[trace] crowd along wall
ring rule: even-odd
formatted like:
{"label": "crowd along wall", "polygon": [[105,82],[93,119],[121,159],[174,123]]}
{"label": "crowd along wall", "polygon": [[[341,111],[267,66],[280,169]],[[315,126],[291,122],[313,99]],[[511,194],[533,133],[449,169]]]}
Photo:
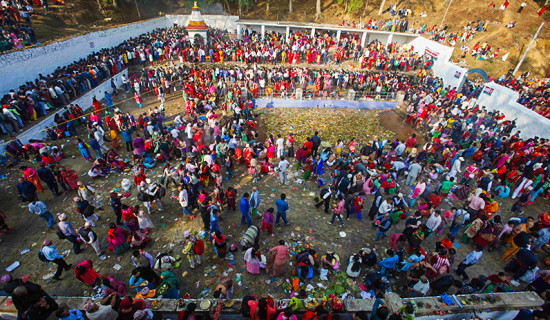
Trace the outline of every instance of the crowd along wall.
{"label": "crowd along wall", "polygon": [[[17,136],[24,144],[28,143],[30,139],[44,139],[47,135],[46,128],[54,126],[55,115],[64,113],[64,108],[63,108],[51,114],[29,129]],[[112,93],[111,83],[110,78],[99,85],[71,103],[79,105],[85,112],[87,115],[91,110],[93,97],[95,96],[99,99],[103,99],[105,90]],[[123,85],[122,80],[122,76],[128,74],[128,70],[126,69],[112,77],[116,86],[120,89]],[[0,149],[4,150],[5,144],[1,142]]]}
{"label": "crowd along wall", "polygon": [[166,17],[163,17],[126,25],[119,27],[91,33],[46,45],[6,54],[0,56],[0,90],[0,94],[5,94],[11,89],[16,89],[21,85],[28,81],[34,81],[38,74],[46,75],[54,71],[59,67],[68,65],[74,61],[84,58],[89,55],[102,49],[116,46],[129,38],[136,37],[142,34],[147,33],[159,28],[164,28],[172,25],[171,20]]}

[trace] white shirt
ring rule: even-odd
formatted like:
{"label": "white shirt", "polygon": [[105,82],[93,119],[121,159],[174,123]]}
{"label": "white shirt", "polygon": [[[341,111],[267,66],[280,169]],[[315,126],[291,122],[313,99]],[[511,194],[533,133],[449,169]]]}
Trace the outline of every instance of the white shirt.
{"label": "white shirt", "polygon": [[424,295],[426,295],[429,290],[430,287],[429,282],[425,283],[419,280],[413,287],[413,289],[420,292]]}
{"label": "white shirt", "polygon": [[482,257],[483,253],[482,251],[476,251],[474,250],[468,254],[463,262],[465,264],[470,265],[474,264]]}
{"label": "white shirt", "polygon": [[286,172],[287,169],[289,165],[289,163],[286,159],[281,161],[280,160],[278,167],[281,171],[282,172]]}
{"label": "white shirt", "polygon": [[432,213],[432,214],[426,223],[426,227],[428,227],[431,231],[435,231],[440,224],[442,219],[440,214],[438,217],[435,213]]}

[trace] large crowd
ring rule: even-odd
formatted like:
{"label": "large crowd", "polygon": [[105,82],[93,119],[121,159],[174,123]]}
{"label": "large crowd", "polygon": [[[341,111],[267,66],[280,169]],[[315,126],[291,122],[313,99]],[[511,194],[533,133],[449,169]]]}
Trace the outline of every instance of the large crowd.
{"label": "large crowd", "polygon": [[[102,300],[79,306],[61,306],[40,286],[10,273],[0,278],[22,319],[45,319],[54,312],[61,319],[151,319],[159,316],[142,299],[156,297],[180,299],[181,279],[174,271],[183,261],[165,251],[153,256],[147,249],[155,226],[150,216],[156,209],[163,211],[167,201],[177,202],[184,216],[202,221],[202,233],[183,231],[178,245],[186,261],[184,268],[191,273],[204,261],[205,247],[211,246],[219,260],[239,253],[229,244],[223,215],[236,210],[241,214],[243,259],[247,274],[293,278],[284,289],[293,297],[307,299],[306,285],[344,274],[360,283],[360,298],[377,299],[370,319],[414,319],[417,305],[408,304],[392,315],[381,299],[393,283],[401,284],[392,288],[404,298],[449,293],[483,293],[516,291],[520,285],[536,292],[545,301],[550,300],[547,270],[539,270],[550,235],[550,214],[532,211],[534,201],[550,195],[548,140],[536,137],[522,140],[513,121],[503,121],[504,115],[476,104],[475,87],[467,85],[459,92],[428,73],[427,61],[402,47],[371,43],[358,55],[345,54],[358,45],[355,38],[342,38],[338,44],[329,34],[311,38],[296,33],[285,43],[280,35],[267,34],[264,40],[254,32],[245,33],[243,40],[231,40],[224,32],[214,31],[208,44],[186,38],[182,29],[177,26],[132,39],[112,49],[107,49],[28,84],[4,98],[6,114],[15,113],[13,119],[2,124],[25,125],[48,105],[66,108],[44,139],[23,144],[15,138],[9,142],[3,160],[8,166],[18,163],[20,174],[15,184],[21,201],[53,231],[41,244],[38,259],[57,268],[52,279],[59,282],[64,271],[72,270],[79,281],[92,288],[100,285]],[[339,89],[353,88],[365,97],[400,90],[406,91],[407,113],[405,121],[425,135],[426,144],[415,133],[403,140],[380,141],[374,132],[365,132],[369,139],[343,137],[337,141],[326,141],[314,130],[309,137],[296,136],[291,132],[270,132],[261,140],[255,120],[257,95],[290,95],[301,86],[306,95],[326,96]],[[284,192],[270,206],[261,200],[259,178],[277,172],[281,185],[288,185],[292,168],[301,169],[299,178],[320,185],[316,207],[333,216],[329,224],[338,223],[342,229],[372,228],[375,237],[358,244],[357,252],[347,257],[336,251],[318,252],[312,246],[290,256],[287,238],[271,248],[260,248],[259,233],[275,235],[293,216]],[[100,181],[111,173],[132,172],[131,179],[123,180],[119,191],[110,193],[110,203],[99,203],[96,189],[70,167],[56,141],[74,135],[77,150],[90,167],[85,175]],[[296,319],[292,309],[268,296],[244,296],[241,311],[252,319]],[[69,101],[115,73],[134,64],[122,87],[114,85],[88,114]],[[342,59],[374,60],[366,72],[292,66],[312,54],[323,63],[340,60],[336,53],[342,52]],[[135,266],[124,279],[97,272],[90,257],[105,255],[105,248]],[[162,105],[134,114],[122,112],[111,95],[121,91],[132,94],[138,107],[143,107],[142,95],[153,95]],[[68,195],[75,205],[55,217],[41,197],[45,185],[56,196]],[[240,279],[224,275],[212,290],[212,298],[232,298]],[[327,312],[342,309],[341,295],[332,294],[326,304],[307,312],[303,319],[328,318]],[[182,107],[173,119],[167,119],[163,105],[168,94],[182,95]],[[489,256],[498,256],[506,264],[469,275],[466,270]],[[550,313],[547,302],[538,311],[521,310],[517,319],[546,319]],[[245,172],[256,181],[250,189],[236,187],[235,171]],[[195,304],[188,304],[179,319],[199,319],[210,315],[195,313]],[[281,66],[250,65],[246,67],[220,66],[226,61],[285,64]],[[55,247],[57,242],[70,241],[74,254],[68,258]],[[102,233],[97,221],[111,214],[115,221]],[[1,215],[0,232],[11,233],[10,216]],[[470,252],[461,260],[455,259],[458,242]],[[127,198],[135,189],[140,205],[129,205]],[[503,201],[512,201],[511,213],[499,209]],[[166,196],[171,185],[178,189],[175,199]],[[369,319],[367,312],[357,312],[353,319]],[[151,172],[153,166],[163,173],[160,180]],[[261,216],[261,225],[252,224],[253,215]],[[188,64],[211,61],[221,65]],[[335,49],[325,58],[322,50]],[[445,210],[447,197],[454,204]],[[399,72],[416,69],[415,75]],[[76,214],[83,220],[70,222]]]}

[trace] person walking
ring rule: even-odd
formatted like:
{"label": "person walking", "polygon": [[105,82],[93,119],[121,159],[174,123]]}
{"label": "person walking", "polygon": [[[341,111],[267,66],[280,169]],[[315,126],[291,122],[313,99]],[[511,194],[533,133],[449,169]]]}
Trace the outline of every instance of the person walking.
{"label": "person walking", "polygon": [[37,192],[36,194],[37,189],[35,185],[29,181],[23,178],[19,178],[18,181],[17,188],[20,200],[23,201],[29,201],[38,200],[38,199]]}
{"label": "person walking", "polygon": [[62,213],[58,215],[59,222],[58,225],[58,236],[67,240],[73,244],[73,250],[75,254],[79,254],[82,251],[80,247],[81,244],[78,240],[78,235],[72,225],[67,220],[66,214]]}
{"label": "person walking", "polygon": [[57,281],[61,280],[60,277],[63,271],[68,271],[72,266],[72,264],[67,264],[65,260],[64,261],[64,256],[60,255],[57,249],[57,246],[53,244],[51,240],[45,239],[40,250],[39,257],[41,256],[48,262],[52,262],[57,265],[57,269],[52,278]]}
{"label": "person walking", "polygon": [[92,230],[93,223],[89,221],[86,221],[83,228],[82,226],[78,231],[79,236],[86,245],[91,245],[95,252],[96,252],[97,256],[101,256],[105,253],[101,250],[98,237],[95,231]]}
{"label": "person walking", "polygon": [[40,217],[44,219],[48,222],[48,228],[53,229],[53,226],[55,222],[52,214],[48,209],[45,203],[41,201],[33,201],[29,203],[28,208],[31,213],[35,213],[36,214]]}
{"label": "person walking", "polygon": [[287,194],[283,193],[280,196],[280,198],[276,200],[277,212],[275,224],[277,226],[279,226],[279,221],[282,217],[283,222],[284,220],[285,225],[290,225],[290,224],[287,219],[287,211],[290,209],[286,200],[286,195]]}
{"label": "person walking", "polygon": [[476,244],[474,250],[467,255],[465,259],[461,262],[457,268],[456,272],[457,274],[462,276],[464,280],[468,280],[470,278],[469,277],[465,271],[465,269],[473,265],[479,261],[483,254],[482,249],[483,251],[483,246],[480,244]]}
{"label": "person walking", "polygon": [[55,196],[58,196],[62,194],[59,192],[59,188],[58,186],[56,177],[52,171],[47,167],[45,163],[41,163],[40,165],[40,169],[37,170],[37,174],[40,179],[46,183],[48,187]]}
{"label": "person walking", "polygon": [[97,201],[95,193],[96,193],[96,189],[80,181],[77,182],[78,187],[77,192],[79,197],[84,200],[88,201],[89,204],[98,210],[104,210],[99,205]]}
{"label": "person walking", "polygon": [[287,183],[287,170],[290,164],[284,157],[285,156],[281,156],[280,159],[280,161],[278,167],[280,171],[279,175],[281,184],[283,184],[283,185]]}
{"label": "person walking", "polygon": [[122,204],[120,198],[118,197],[118,193],[114,192],[113,191],[110,195],[111,199],[110,200],[110,204],[116,217],[116,224],[119,225],[123,225],[122,220]]}
{"label": "person walking", "polygon": [[185,231],[184,234],[184,238],[186,239],[183,245],[184,249],[182,251],[183,254],[187,255],[187,256],[189,263],[191,269],[195,269],[197,265],[201,265],[201,258],[200,254],[197,254],[197,251],[195,247],[197,244],[198,240],[195,235],[190,233],[189,231]]}
{"label": "person walking", "polygon": [[254,186],[252,189],[252,193],[250,198],[251,216],[257,216],[261,217],[261,214],[258,213],[258,209],[261,202],[260,196],[258,188]]}
{"label": "person walking", "polygon": [[240,210],[242,215],[241,220],[241,225],[245,225],[245,219],[249,228],[252,225],[250,213],[250,206],[249,199],[250,195],[248,193],[244,193],[242,197],[240,203]]}
{"label": "person walking", "polygon": [[338,195],[337,201],[338,199],[337,205],[334,209],[331,221],[327,223],[331,225],[334,223],[334,222],[336,218],[338,218],[340,222],[340,227],[345,227],[342,216],[345,210],[345,200],[342,195]]}
{"label": "person walking", "polygon": [[177,199],[182,209],[183,214],[187,214],[188,215],[193,219],[194,217],[193,213],[188,209],[189,201],[188,189],[187,185],[179,185],[178,188],[179,194]]}

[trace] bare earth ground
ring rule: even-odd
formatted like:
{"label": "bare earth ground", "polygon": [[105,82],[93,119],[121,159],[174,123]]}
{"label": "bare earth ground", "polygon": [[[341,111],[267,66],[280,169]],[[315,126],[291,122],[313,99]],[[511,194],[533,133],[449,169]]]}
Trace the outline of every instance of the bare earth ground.
{"label": "bare earth ground", "polygon": [[[259,188],[262,200],[260,213],[273,205],[280,192],[288,194],[290,209],[288,217],[292,225],[275,230],[275,237],[269,237],[262,233],[260,243],[262,250],[269,249],[282,239],[290,243],[292,247],[310,245],[322,254],[328,250],[336,251],[344,262],[352,252],[366,246],[387,247],[387,239],[373,243],[374,231],[368,219],[361,222],[354,217],[346,223],[346,237],[340,237],[341,228],[327,224],[330,216],[313,207],[313,198],[319,193],[318,185],[312,180],[298,185],[294,177],[301,177],[301,172],[289,171],[290,183],[282,187],[275,175],[270,175],[254,183],[241,165],[236,171],[236,177],[224,182],[224,187],[237,186],[240,196],[254,185]],[[2,270],[15,261],[20,261],[22,265],[13,272],[15,276],[31,275],[30,280],[43,285],[51,295],[77,296],[92,295],[91,290],[76,280],[72,272],[64,273],[62,282],[52,283],[42,277],[53,272],[47,265],[38,260],[37,253],[43,240],[48,237],[57,244],[60,252],[71,249],[70,242],[57,239],[55,232],[48,229],[44,220],[28,212],[25,204],[21,204],[17,199],[15,180],[19,173],[13,169],[0,168],[7,178],[0,184],[0,201],[8,216],[7,223],[15,229],[2,238],[2,254],[0,258],[0,266]],[[287,297],[280,284],[290,276],[290,265],[285,277],[276,279],[266,275],[252,276],[243,271],[244,266],[241,251],[236,252],[234,261],[217,259],[211,245],[207,245],[202,266],[195,270],[190,270],[186,261],[174,272],[182,281],[181,295],[187,293],[197,298],[204,289],[214,289],[217,279],[225,272],[233,277],[242,272],[242,286],[235,287],[235,298],[248,293],[270,293],[277,297]],[[175,256],[180,255],[182,247],[178,244],[185,230],[198,231],[203,226],[199,219],[191,220],[187,217],[182,217],[180,206],[171,196],[177,193],[171,188],[164,200],[165,212],[155,211],[152,217],[155,228],[151,235],[155,239],[145,249],[154,255],[160,252],[168,252]],[[75,146],[77,140],[73,139],[58,141],[57,145],[63,144],[67,158],[62,161],[63,165],[76,169],[82,181],[96,185],[105,211],[99,213],[102,218],[95,229],[106,248],[107,223],[114,221],[114,215],[108,204],[109,193],[128,174],[111,174],[105,178],[93,181],[83,174],[89,169],[89,164],[83,161]],[[377,116],[379,112],[351,110],[336,120],[353,123],[348,132],[359,132],[362,128],[364,135],[386,135],[392,137],[395,130],[400,138],[405,138],[412,130],[392,111],[386,111]],[[99,261],[91,248],[76,257],[72,252],[67,259],[68,263],[75,264],[90,258],[100,273],[107,274],[127,283],[133,266],[130,259],[130,251],[118,256],[109,253],[107,260]],[[48,190],[39,195],[40,199],[46,202],[52,213],[66,212],[75,227],[83,226],[83,220],[76,212],[72,198],[74,194],[54,198]],[[229,244],[241,242],[241,233],[247,228],[240,226],[240,216],[238,212],[223,212],[220,228],[229,238]],[[478,264],[468,269],[468,273],[472,276],[482,273],[486,275],[502,270],[504,264],[499,257],[500,252],[486,253]],[[165,106],[169,117],[182,110],[182,100],[179,91],[169,95]],[[122,93],[113,99],[122,101],[128,99],[119,106],[124,111],[129,111],[137,115],[139,111],[130,94]],[[287,118],[284,125],[296,128],[305,124],[310,115],[305,111],[300,117]],[[534,205],[528,208],[526,214],[534,215],[544,211],[548,202],[540,196]],[[264,128],[274,128],[269,116],[258,120],[261,135],[272,133]],[[510,214],[511,201],[501,202],[501,211],[506,221]],[[457,254],[455,267],[471,249],[463,244]],[[147,172],[147,176],[156,181],[160,180],[161,171],[158,166]],[[143,96],[144,104],[147,108],[159,105],[157,100],[150,96]],[[428,253],[435,248],[435,237],[424,242]],[[123,202],[127,204],[140,204],[135,198],[136,192],[133,187],[131,197]],[[402,280],[397,280],[392,284],[394,291],[402,288]],[[404,227],[404,223],[392,227],[391,232],[400,232]],[[340,133],[343,141],[349,141],[350,137],[345,130]],[[443,202],[440,209],[445,210],[451,207],[451,203]],[[368,211],[372,198],[369,194],[364,211]],[[315,277],[310,282],[315,286],[320,280]],[[317,123],[307,130],[317,129],[321,123]],[[253,217],[254,224],[259,226],[261,221]],[[117,264],[123,267],[118,271],[112,267]],[[27,254],[20,254],[23,249],[31,249]],[[329,179],[329,169],[322,178]],[[400,187],[406,195],[408,188]],[[348,286],[352,293],[356,286]],[[370,115],[369,120],[365,120],[364,114]],[[345,270],[346,265],[343,261],[341,269]],[[186,270],[188,275],[181,277]],[[84,135],[81,127],[79,133]],[[298,140],[305,139],[299,135]]]}

